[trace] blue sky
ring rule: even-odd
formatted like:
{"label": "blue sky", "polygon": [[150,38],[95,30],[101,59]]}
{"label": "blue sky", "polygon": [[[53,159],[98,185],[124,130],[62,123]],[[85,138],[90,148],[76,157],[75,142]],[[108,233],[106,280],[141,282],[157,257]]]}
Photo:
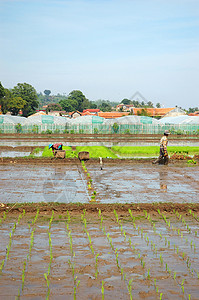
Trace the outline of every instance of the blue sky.
{"label": "blue sky", "polygon": [[12,88],[18,83],[26,82],[32,85],[39,92],[49,88],[53,94],[62,93],[68,94],[73,90],[81,90],[89,100],[96,100],[101,99],[113,101],[120,101],[124,98],[129,98],[137,91],[141,92],[146,99],[155,103],[159,102],[166,107],[180,106],[184,108],[199,106],[199,91],[198,87],[199,71],[199,0],[193,0],[55,0],[0,0],[0,80],[5,88]]}

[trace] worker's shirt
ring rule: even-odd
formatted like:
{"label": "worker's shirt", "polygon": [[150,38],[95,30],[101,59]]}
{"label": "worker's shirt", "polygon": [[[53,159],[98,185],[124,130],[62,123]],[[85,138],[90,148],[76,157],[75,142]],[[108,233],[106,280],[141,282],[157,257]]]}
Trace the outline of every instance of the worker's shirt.
{"label": "worker's shirt", "polygon": [[167,148],[168,140],[166,136],[163,136],[160,141],[160,147],[163,148],[166,152],[167,150]]}
{"label": "worker's shirt", "polygon": [[61,143],[55,143],[57,144],[53,144],[53,149],[58,150],[59,146],[63,144]]}

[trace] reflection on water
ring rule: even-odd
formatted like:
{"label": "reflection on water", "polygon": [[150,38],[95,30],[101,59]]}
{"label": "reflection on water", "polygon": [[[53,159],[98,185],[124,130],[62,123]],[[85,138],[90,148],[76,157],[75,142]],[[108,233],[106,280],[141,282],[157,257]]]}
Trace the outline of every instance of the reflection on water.
{"label": "reflection on water", "polygon": [[168,170],[166,166],[165,165],[164,169],[159,169],[159,176],[160,188],[164,193],[167,192],[167,188],[168,174]]}
{"label": "reflection on water", "polygon": [[0,153],[0,157],[13,157],[11,158],[16,157],[20,157],[29,156],[30,154],[30,152],[13,151],[3,151],[1,152]]}

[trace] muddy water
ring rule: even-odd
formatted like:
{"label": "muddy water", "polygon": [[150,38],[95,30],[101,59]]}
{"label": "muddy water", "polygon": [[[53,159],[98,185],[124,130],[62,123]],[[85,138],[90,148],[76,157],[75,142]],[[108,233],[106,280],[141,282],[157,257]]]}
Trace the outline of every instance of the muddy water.
{"label": "muddy water", "polygon": [[[74,142],[67,142],[67,140],[62,142],[64,146],[71,146],[75,144],[75,146],[104,146],[108,147],[117,146],[159,146],[159,141],[149,141],[151,142],[142,141],[136,140],[138,141],[126,141],[128,140],[122,141],[111,141],[113,140],[105,141],[90,141]],[[46,146],[51,143],[55,143],[55,140],[44,141],[40,140],[41,141],[30,140],[26,141],[14,140],[11,141],[7,140],[2,140],[1,142],[1,146],[8,146],[15,147],[22,146],[20,147],[29,146],[33,146],[42,147]],[[198,141],[186,140],[182,140],[180,141],[176,140],[171,141],[173,140],[169,141],[169,146],[192,146],[199,147],[199,143]]]}
{"label": "muddy water", "polygon": [[0,157],[12,157],[12,158],[16,157],[20,157],[29,156],[31,152],[15,151],[4,151],[0,152]]}
{"label": "muddy water", "polygon": [[66,203],[73,202],[88,202],[86,183],[82,178],[82,174],[81,173],[76,165],[64,166],[52,166],[20,165],[11,165],[1,166],[0,173],[1,178],[0,183],[0,197],[1,201],[6,203],[17,202],[19,203],[24,202],[62,202]]}
{"label": "muddy water", "polygon": [[[165,166],[153,165],[150,163],[139,164],[141,163],[134,163],[130,165],[124,164],[120,165],[118,160],[118,164],[105,164],[102,171],[98,164],[91,164],[86,167],[92,179],[93,188],[97,193],[96,200],[102,203],[142,203],[161,202],[184,203],[198,203],[199,185],[199,166],[187,167],[181,167],[173,165]],[[89,202],[89,198],[86,179],[80,166],[74,164],[68,165],[20,165],[12,163],[13,164],[1,165],[0,172],[0,196],[1,202],[9,203],[18,202],[59,202],[63,203],[78,202],[85,203]]]}
{"label": "muddy water", "polygon": [[151,202],[177,202],[175,203],[195,202],[199,201],[198,192],[199,194],[199,166],[193,167],[186,167],[180,168],[173,165],[166,166],[162,165],[152,165],[151,163],[142,165],[141,164],[125,165],[120,166],[118,161],[118,165],[105,165],[102,171],[100,170],[99,166],[88,166],[88,170],[93,180],[94,187],[98,194],[97,199],[105,203],[130,203],[134,202],[137,203],[144,202],[142,203]]}

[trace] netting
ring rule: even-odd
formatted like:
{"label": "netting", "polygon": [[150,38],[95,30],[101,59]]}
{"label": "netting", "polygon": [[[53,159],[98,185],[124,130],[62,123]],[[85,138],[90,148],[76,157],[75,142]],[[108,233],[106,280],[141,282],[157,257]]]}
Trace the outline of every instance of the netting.
{"label": "netting", "polygon": [[5,133],[67,133],[110,134],[161,134],[166,130],[168,130],[174,134],[199,134],[199,117],[183,116],[173,117],[169,117],[158,120],[150,117],[140,116],[126,116],[114,119],[106,119],[96,116],[89,116],[79,117],[75,119],[71,119],[64,117],[58,117],[45,115],[33,116],[27,118],[3,115],[0,115],[0,132]]}

